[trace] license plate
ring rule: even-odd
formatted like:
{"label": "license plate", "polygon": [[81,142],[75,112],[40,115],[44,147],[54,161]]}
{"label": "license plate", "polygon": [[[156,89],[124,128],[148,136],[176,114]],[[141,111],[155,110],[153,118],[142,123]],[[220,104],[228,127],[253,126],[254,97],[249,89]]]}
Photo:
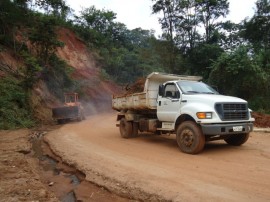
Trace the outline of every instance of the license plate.
{"label": "license plate", "polygon": [[243,126],[234,126],[233,129],[234,132],[238,131],[242,131],[243,130]]}

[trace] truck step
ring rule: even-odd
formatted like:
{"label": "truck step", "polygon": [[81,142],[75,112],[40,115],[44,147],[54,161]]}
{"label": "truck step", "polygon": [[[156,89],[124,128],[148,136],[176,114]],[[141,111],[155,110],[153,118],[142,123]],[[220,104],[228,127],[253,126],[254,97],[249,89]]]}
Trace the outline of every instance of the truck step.
{"label": "truck step", "polygon": [[173,131],[173,129],[169,128],[157,128],[157,130],[164,131]]}

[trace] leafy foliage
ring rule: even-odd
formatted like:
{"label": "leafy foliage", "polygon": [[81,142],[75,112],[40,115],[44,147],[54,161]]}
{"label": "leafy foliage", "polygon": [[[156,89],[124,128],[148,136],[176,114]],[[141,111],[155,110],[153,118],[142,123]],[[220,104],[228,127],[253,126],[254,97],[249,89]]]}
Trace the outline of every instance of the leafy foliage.
{"label": "leafy foliage", "polygon": [[31,42],[34,46],[34,50],[37,52],[37,56],[44,61],[45,66],[48,62],[49,57],[54,53],[55,53],[57,47],[63,47],[64,45],[62,42],[57,39],[57,35],[55,29],[56,24],[57,26],[57,21],[55,17],[51,16],[40,16],[42,17],[38,18],[36,24],[32,29],[29,35],[29,38]]}
{"label": "leafy foliage", "polygon": [[[65,45],[57,39],[56,28],[62,22],[63,18],[57,14],[62,13],[61,6],[65,6],[64,1],[58,0],[41,0],[34,2],[39,6],[47,6],[49,15],[34,12],[28,9],[29,0],[17,0],[13,1],[7,0],[0,1],[0,44],[5,47],[13,51],[14,56],[19,60],[22,65],[16,67],[6,64],[1,61],[0,71],[4,72],[4,76],[0,81],[0,102],[1,106],[0,111],[0,128],[5,129],[20,127],[28,127],[33,126],[34,122],[32,117],[29,96],[34,85],[41,79],[47,81],[48,86],[55,83],[56,89],[51,87],[53,93],[60,97],[59,92],[64,89],[71,89],[74,83],[71,77],[71,73],[70,69],[65,62],[60,60],[55,54],[57,48]],[[26,45],[30,41],[32,45],[30,51]]]}
{"label": "leafy foliage", "polygon": [[[224,17],[229,13],[227,0],[218,1],[216,0],[188,0],[180,1],[172,0],[174,1],[162,0],[153,0],[153,13],[162,13],[163,17],[159,19],[161,26],[164,31],[163,38],[167,40],[169,44],[168,55],[169,53],[169,59],[168,66],[171,71],[181,73],[195,73],[202,70],[201,74],[207,77],[209,74],[209,69],[205,68],[210,66],[212,60],[217,58],[219,56],[220,50],[213,56],[217,46],[221,40],[222,36],[219,32],[222,23],[218,22],[219,17]],[[202,26],[206,29],[203,36],[199,30]],[[179,60],[179,54],[181,54],[184,60]],[[204,53],[200,50],[207,48],[207,52]],[[205,61],[200,64],[197,59]],[[210,52],[214,53],[209,55],[205,54]],[[179,69],[179,63],[183,67]],[[197,67],[198,65],[204,65],[199,68]],[[213,47],[212,51],[210,47]]]}
{"label": "leafy foliage", "polygon": [[48,64],[50,68],[44,68],[42,72],[41,73],[41,77],[46,83],[52,94],[53,94],[59,98],[63,98],[62,97],[63,92],[73,91],[77,91],[76,89],[77,87],[75,81],[71,79],[71,75],[73,71],[66,63],[66,62],[60,59],[54,54],[50,56]]}
{"label": "leafy foliage", "polygon": [[[28,0],[0,0],[0,51],[5,51],[5,47],[11,49],[16,57],[23,62],[21,66],[13,69],[5,64],[0,63],[0,70],[5,72],[6,76],[0,80],[1,93],[0,102],[0,128],[28,127],[33,124],[28,97],[30,91],[39,80],[45,81],[52,93],[60,98],[63,91],[80,91],[83,87],[81,83],[75,81],[71,78],[72,70],[67,64],[55,55],[56,49],[65,45],[57,39],[56,30],[58,26],[67,26],[76,31],[94,53],[101,67],[101,76],[106,79],[112,79],[119,83],[129,83],[154,71],[184,74],[201,75],[212,84],[217,86],[221,93],[233,95],[247,99],[253,109],[268,112],[270,111],[270,86],[269,82],[270,72],[270,0],[257,0],[256,5],[256,11],[253,17],[238,24],[229,21],[225,22],[220,21],[229,13],[228,0],[153,0],[153,13],[162,13],[163,17],[159,19],[163,32],[162,37],[158,39],[154,36],[154,31],[138,28],[130,30],[122,23],[116,21],[117,14],[109,10],[100,10],[93,7],[83,9],[79,16],[74,16],[72,20],[68,18],[71,13],[71,9],[66,4],[65,0],[38,0],[34,1]],[[29,51],[26,44],[30,42],[32,46]],[[41,9],[43,13],[36,12]]]}
{"label": "leafy foliage", "polygon": [[229,4],[227,0],[199,0],[195,1],[198,8],[199,20],[199,22],[202,22],[204,26],[205,30],[205,41],[208,42],[212,39],[210,38],[213,37],[217,26],[218,24],[214,22],[221,17],[226,17],[226,16],[229,12]]}
{"label": "leafy foliage", "polygon": [[214,61],[215,61],[221,56],[224,51],[218,44],[211,44],[204,43],[200,44],[194,49],[190,51],[187,57],[188,65],[188,66],[193,68],[189,68],[189,74],[194,75],[200,75],[204,77],[204,78],[208,78],[211,71],[211,68],[210,68]]}
{"label": "leafy foliage", "polygon": [[104,69],[104,73],[110,75],[112,79],[121,83],[133,82],[137,78],[145,75],[153,71],[161,70],[165,69],[160,65],[162,60],[161,60],[155,48],[158,41],[154,36],[153,32],[139,28],[132,30],[128,30],[124,24],[115,22],[116,14],[111,11],[104,10],[98,10],[93,6],[82,11],[81,16],[77,16],[76,19],[75,29],[79,34],[87,43],[92,50],[98,50],[101,57],[100,62]]}
{"label": "leafy foliage", "polygon": [[267,105],[257,102],[263,97],[269,99],[269,91],[270,87],[269,82],[270,76],[265,70],[260,67],[260,62],[257,57],[253,58],[249,55],[249,51],[248,47],[240,46],[235,52],[222,54],[218,59],[211,67],[213,68],[209,78],[210,83],[217,86],[221,93],[229,95],[237,96],[251,101],[252,105],[256,109],[261,109]]}
{"label": "leafy foliage", "polygon": [[60,19],[66,20],[66,19],[68,15],[71,11],[69,7],[66,5],[65,0],[36,0],[35,3],[35,5],[42,9],[47,13],[45,14],[51,14],[51,15]]}
{"label": "leafy foliage", "polygon": [[32,127],[34,124],[33,119],[31,113],[31,109],[28,103],[28,95],[25,91],[25,90],[19,81],[13,77],[6,77],[0,79],[0,90],[1,88],[0,95],[0,129],[9,129],[21,127]]}
{"label": "leafy foliage", "polygon": [[23,86],[26,90],[31,89],[32,89],[33,86],[38,80],[39,79],[42,68],[39,64],[37,59],[31,55],[27,52],[26,51],[22,51],[21,53],[21,57],[22,57],[24,61],[24,65],[21,67],[20,68],[20,72],[22,73],[23,77],[23,83],[22,81]]}
{"label": "leafy foliage", "polygon": [[28,21],[28,14],[27,10],[25,6],[25,2],[21,1],[23,2],[18,3],[18,1],[12,2],[9,0],[1,0],[0,3],[0,44],[6,45],[8,46],[12,46],[14,42],[13,38],[16,32],[17,28],[18,25],[24,22]]}

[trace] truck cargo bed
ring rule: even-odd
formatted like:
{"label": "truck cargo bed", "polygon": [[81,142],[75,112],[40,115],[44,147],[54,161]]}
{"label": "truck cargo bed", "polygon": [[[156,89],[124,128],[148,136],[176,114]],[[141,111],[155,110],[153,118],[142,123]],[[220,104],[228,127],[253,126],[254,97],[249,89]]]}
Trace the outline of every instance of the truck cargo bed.
{"label": "truck cargo bed", "polygon": [[137,93],[128,95],[118,96],[113,97],[112,102],[112,108],[119,111],[120,110],[126,110],[131,109],[135,110],[148,109],[156,109],[156,96],[154,97],[150,97],[151,94],[143,92],[141,93]]}
{"label": "truck cargo bed", "polygon": [[121,95],[113,96],[112,101],[112,108],[119,111],[122,110],[143,110],[148,109],[152,110],[157,108],[157,97],[158,93],[159,85],[167,81],[174,80],[188,80],[197,81],[202,79],[201,77],[193,76],[177,75],[171,74],[167,74],[156,72],[154,72],[147,76],[144,87],[144,91],[142,92],[126,95]]}

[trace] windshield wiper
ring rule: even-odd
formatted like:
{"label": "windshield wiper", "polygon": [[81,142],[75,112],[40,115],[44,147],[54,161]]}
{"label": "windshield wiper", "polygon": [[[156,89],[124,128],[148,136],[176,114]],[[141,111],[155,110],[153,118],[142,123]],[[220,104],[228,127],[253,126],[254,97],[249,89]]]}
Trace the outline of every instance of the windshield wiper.
{"label": "windshield wiper", "polygon": [[195,91],[186,91],[186,93],[199,93],[201,92]]}
{"label": "windshield wiper", "polygon": [[204,94],[214,94],[216,93],[210,92],[201,92]]}

